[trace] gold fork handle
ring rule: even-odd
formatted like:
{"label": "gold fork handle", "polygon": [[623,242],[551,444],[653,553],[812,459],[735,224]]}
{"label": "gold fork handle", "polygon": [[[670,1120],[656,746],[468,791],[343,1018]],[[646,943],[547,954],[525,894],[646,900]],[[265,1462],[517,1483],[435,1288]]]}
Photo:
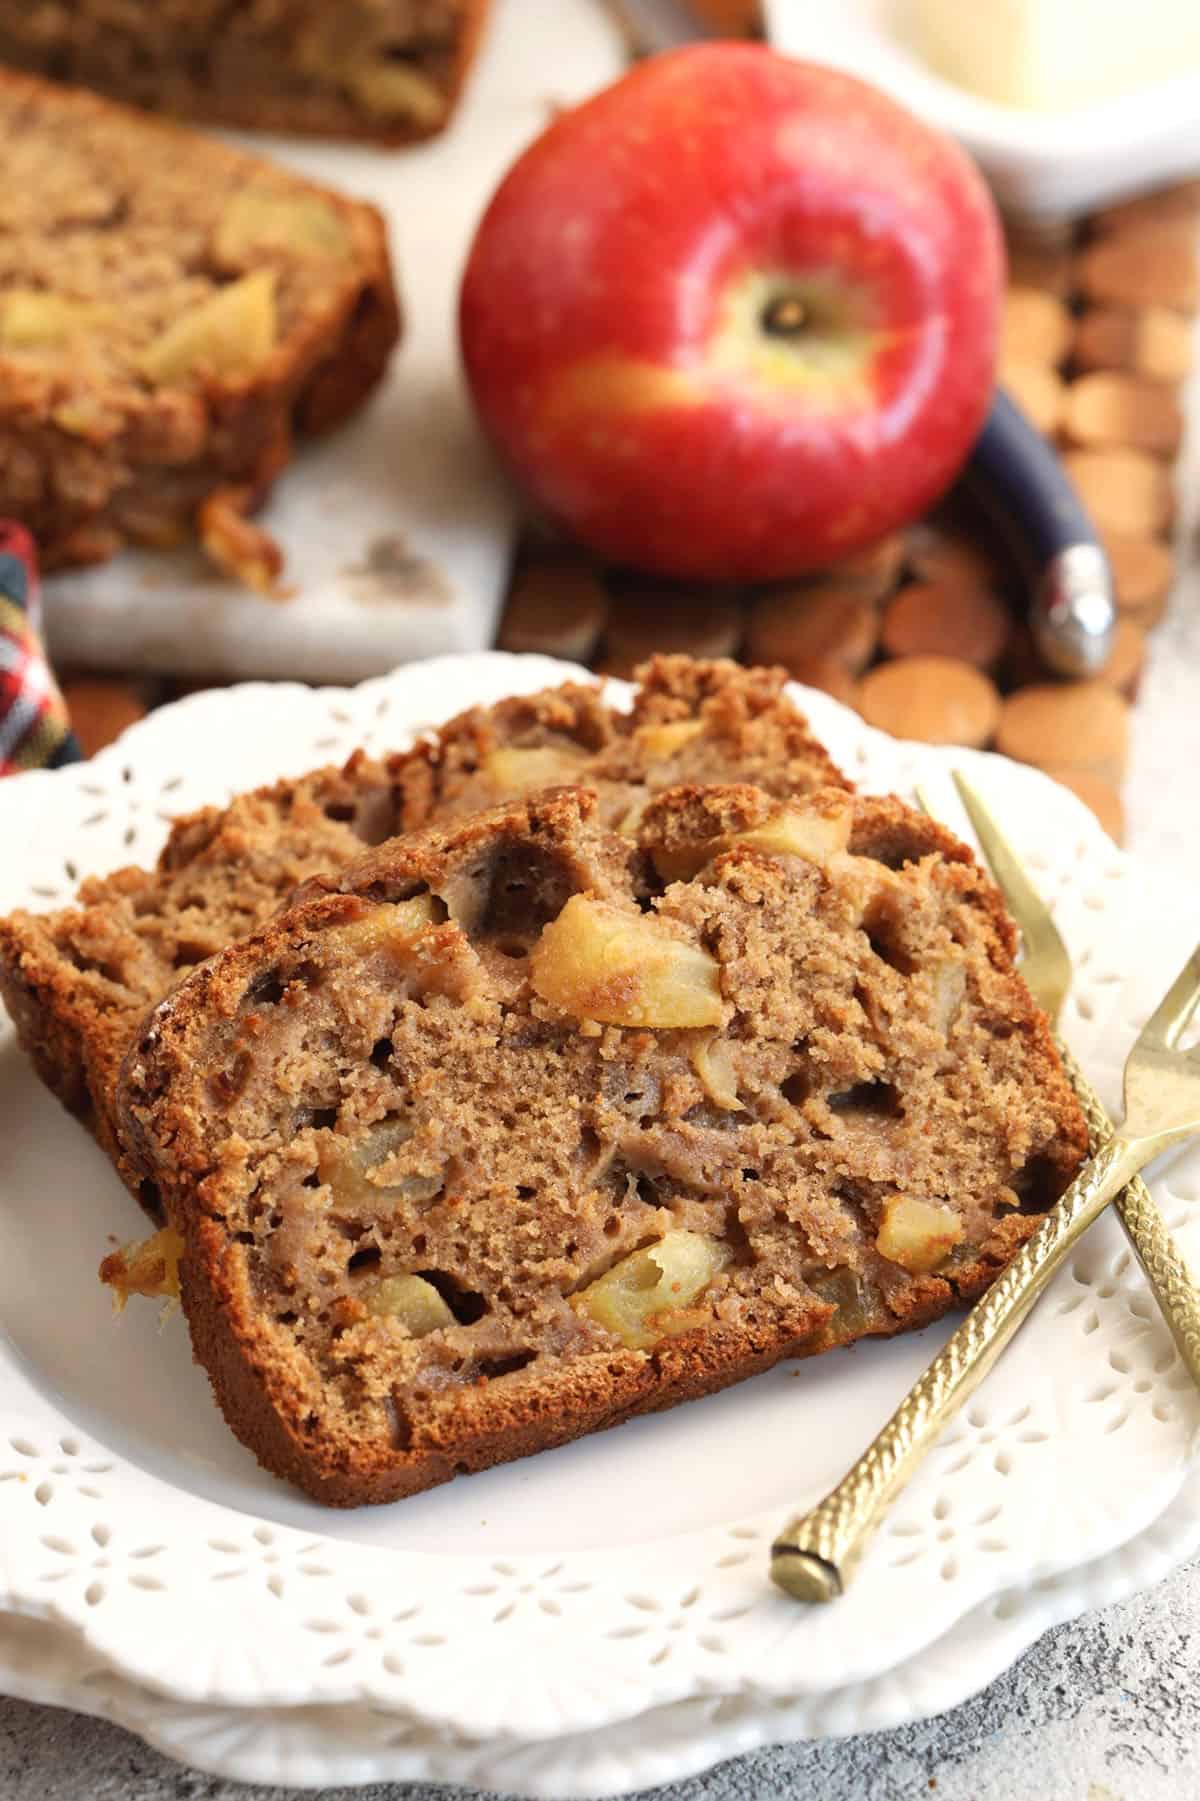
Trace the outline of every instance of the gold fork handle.
{"label": "gold fork handle", "polygon": [[[1183,1362],[1195,1382],[1200,1388],[1200,1291],[1143,1180],[1136,1175],[1115,1201],[1116,1209],[1161,1310]],[[1058,1050],[1078,1097],[1095,1143],[1109,1134],[1113,1128],[1101,1101],[1067,1046],[1059,1039]]]}
{"label": "gold fork handle", "polygon": [[946,1343],[875,1440],[835,1489],[814,1509],[791,1520],[772,1546],[770,1573],[776,1584],[794,1597],[809,1602],[828,1602],[840,1594],[872,1533],[891,1502],[940,1435],[949,1418],[982,1381],[1080,1235],[1160,1147],[1155,1139],[1114,1136],[1094,1155],[1029,1240]]}

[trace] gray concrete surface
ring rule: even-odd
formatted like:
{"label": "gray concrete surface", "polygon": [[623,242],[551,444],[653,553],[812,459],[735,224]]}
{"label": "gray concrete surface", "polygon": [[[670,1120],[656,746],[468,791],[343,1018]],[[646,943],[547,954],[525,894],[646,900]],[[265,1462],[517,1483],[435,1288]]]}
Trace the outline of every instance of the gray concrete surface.
{"label": "gray concrete surface", "polygon": [[[1052,1631],[984,1693],[939,1719],[850,1740],[764,1751],[732,1761],[702,1777],[647,1792],[641,1801],[762,1801],[775,1796],[813,1801],[1200,1801],[1200,1563],[1179,1572],[1144,1596]],[[281,1801],[286,1791],[232,1783],[176,1767],[118,1728],[56,1710],[0,1699],[0,1796],[3,1801]],[[449,1791],[410,1784],[324,1791],[324,1801],[444,1801]]]}

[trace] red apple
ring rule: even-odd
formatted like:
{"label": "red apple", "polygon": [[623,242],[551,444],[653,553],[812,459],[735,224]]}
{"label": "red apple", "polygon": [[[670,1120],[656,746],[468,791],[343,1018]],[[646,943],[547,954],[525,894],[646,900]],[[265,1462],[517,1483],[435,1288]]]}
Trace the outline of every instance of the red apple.
{"label": "red apple", "polygon": [[549,514],[604,556],[681,578],[771,580],[834,561],[921,513],[955,476],[985,416],[993,383],[1003,264],[998,218],[979,174],[954,144],[860,81],[747,43],[694,46],[652,59],[551,125],[508,172],[481,222],[463,279],[460,331],[467,373],[484,426],[518,479]]}

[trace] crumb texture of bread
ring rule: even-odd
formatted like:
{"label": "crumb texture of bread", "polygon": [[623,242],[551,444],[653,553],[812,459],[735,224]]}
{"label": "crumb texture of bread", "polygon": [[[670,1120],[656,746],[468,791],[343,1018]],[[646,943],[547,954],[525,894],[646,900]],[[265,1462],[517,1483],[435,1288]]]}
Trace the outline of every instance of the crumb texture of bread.
{"label": "crumb texture of bread", "polygon": [[234,148],[78,90],[0,70],[0,126],[6,141],[6,178],[0,197],[0,508],[29,524],[47,566],[103,560],[128,541],[167,546],[199,530],[215,558],[243,575],[227,516],[252,511],[291,457],[294,438],[335,426],[358,406],[382,375],[400,328],[384,223],[376,210]]}
{"label": "crumb texture of bread", "polygon": [[388,1500],[726,1385],[779,1360],[922,1324],[984,1288],[1067,1185],[1087,1147],[1086,1127],[1041,1015],[1013,966],[1013,931],[992,884],[946,829],[900,804],[824,787],[782,800],[754,786],[685,784],[657,794],[630,835],[608,829],[604,802],[586,788],[560,788],[380,845],[338,876],[314,883],[266,928],[195,970],[148,1018],[125,1061],[117,1100],[123,1134],[155,1181],[184,1247],[178,1270],[194,1348],[231,1426],[268,1468],[332,1505]]}
{"label": "crumb texture of bread", "polygon": [[18,912],[0,920],[0,990],[24,1047],[47,1085],[89,1126],[152,1216],[158,1217],[158,1195],[118,1134],[112,1108],[116,1074],[143,1014],[197,964],[261,926],[301,883],[340,869],[396,833],[566,779],[584,781],[598,791],[605,817],[630,831],[651,794],[682,781],[746,780],[787,795],[843,780],[783,691],[783,673],[673,657],[647,664],[629,714],[606,706],[596,685],[574,684],[468,711],[406,752],[381,762],[356,754],[343,769],[327,768],[241,796],[224,809],[210,808],[177,822],[154,871],[129,868],[84,883],[74,905],[50,914]]}
{"label": "crumb texture of bread", "polygon": [[72,0],[0,0],[0,62],[94,89],[116,99],[189,119],[275,132],[371,140],[394,145],[429,137],[444,128],[453,112],[476,51],[490,0],[118,0]]}

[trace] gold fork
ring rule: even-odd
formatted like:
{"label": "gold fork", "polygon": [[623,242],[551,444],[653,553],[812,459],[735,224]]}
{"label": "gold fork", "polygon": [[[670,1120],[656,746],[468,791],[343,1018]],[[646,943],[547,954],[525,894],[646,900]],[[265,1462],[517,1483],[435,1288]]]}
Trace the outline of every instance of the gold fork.
{"label": "gold fork", "polygon": [[1166,1148],[1200,1132],[1200,1047],[1181,1052],[1179,1042],[1200,1001],[1200,944],[1131,1048],[1124,1072],[1125,1121],[1112,1133],[1101,1110],[1088,1120],[1101,1143],[1077,1177],[1019,1253],[955,1331],[871,1445],[838,1486],[815,1509],[790,1521],[771,1548],[771,1579],[792,1596],[808,1602],[828,1602],[841,1593],[876,1524],[957,1409],[988,1373],[1077,1239],[1145,1164]]}
{"label": "gold fork", "polygon": [[[951,775],[987,863],[1018,926],[1022,945],[1021,972],[1035,1000],[1045,1010],[1055,1031],[1056,1046],[1092,1131],[1092,1144],[1111,1131],[1111,1123],[1096,1092],[1055,1028],[1072,980],[1071,958],[1052,916],[978,792],[958,770]],[[1136,1175],[1115,1201],[1116,1210],[1189,1373],[1200,1388],[1200,1293],[1142,1178]],[[927,813],[932,813],[924,793],[918,789],[918,802]]]}

